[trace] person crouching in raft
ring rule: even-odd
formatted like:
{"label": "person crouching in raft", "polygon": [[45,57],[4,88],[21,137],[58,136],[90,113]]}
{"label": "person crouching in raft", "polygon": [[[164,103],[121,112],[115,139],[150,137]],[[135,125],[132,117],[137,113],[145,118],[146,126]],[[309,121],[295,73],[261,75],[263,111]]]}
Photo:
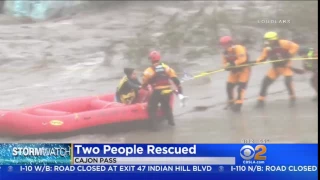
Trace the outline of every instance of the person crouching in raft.
{"label": "person crouching in raft", "polygon": [[[228,77],[226,89],[228,98],[228,103],[227,108],[230,107],[234,112],[240,111],[244,100],[245,92],[250,76],[250,71],[251,71],[250,67],[236,67],[242,65],[248,63],[248,56],[247,51],[245,47],[241,45],[235,45],[232,40],[231,36],[225,36],[220,38],[220,44],[224,50],[222,57],[223,61],[223,65],[226,70],[230,71],[229,77]],[[234,88],[238,85],[237,96],[235,100],[234,96]]]}
{"label": "person crouching in raft", "polygon": [[260,108],[264,107],[265,103],[265,98],[267,94],[267,90],[270,85],[282,74],[285,78],[285,84],[290,96],[290,100],[289,107],[294,107],[296,98],[295,93],[293,85],[293,71],[291,67],[291,62],[290,58],[294,57],[296,53],[297,53],[299,49],[299,45],[287,40],[283,40],[278,38],[278,34],[275,32],[268,32],[264,34],[265,43],[265,47],[262,52],[260,56],[257,60],[257,62],[262,62],[268,59],[273,60],[284,60],[284,61],[272,63],[273,67],[267,72],[267,74],[263,80],[259,98],[257,103],[256,108]]}
{"label": "person crouching in raft", "polygon": [[303,61],[303,66],[306,72],[307,71],[312,72],[313,75],[312,76],[310,80],[312,86],[316,93],[315,99],[314,97],[313,100],[314,101],[316,102],[318,99],[318,52],[313,49],[315,48],[304,48],[299,51],[299,55],[306,58],[317,58],[314,60],[309,60]]}
{"label": "person crouching in raft", "polygon": [[176,86],[179,99],[181,100],[185,97],[182,94],[182,89],[180,81],[177,77],[176,72],[171,68],[167,65],[161,62],[160,61],[161,57],[159,51],[153,51],[149,53],[149,58],[152,64],[152,65],[145,70],[143,74],[142,83],[143,88],[150,84],[153,89],[153,91],[148,102],[148,111],[151,129],[156,131],[158,127],[156,124],[158,106],[159,102],[163,111],[168,121],[168,125],[174,126],[175,124],[172,109],[170,105],[170,101],[172,93],[170,79]]}
{"label": "person crouching in raft", "polygon": [[141,87],[141,84],[138,79],[135,70],[132,68],[124,68],[124,71],[125,75],[120,81],[116,91],[116,95],[115,99],[117,103],[118,102],[125,104],[134,104],[138,96],[138,92]]}

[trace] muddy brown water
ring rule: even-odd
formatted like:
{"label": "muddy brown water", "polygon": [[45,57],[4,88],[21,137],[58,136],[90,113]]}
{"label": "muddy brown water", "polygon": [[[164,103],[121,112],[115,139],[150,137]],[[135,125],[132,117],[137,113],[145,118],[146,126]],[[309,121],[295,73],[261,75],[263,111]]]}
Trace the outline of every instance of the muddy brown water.
{"label": "muddy brown water", "polygon": [[[107,14],[99,16],[95,15],[61,20],[53,22],[45,22],[28,24],[14,23],[9,17],[1,16],[0,31],[1,44],[0,49],[0,87],[0,109],[15,109],[66,98],[101,94],[114,92],[119,77],[121,77],[122,69],[127,64],[126,57],[121,52],[131,47],[125,44],[141,29],[140,25],[148,23],[147,14],[139,11],[128,11],[120,16],[117,10],[109,9]],[[300,75],[295,75],[295,85],[298,99],[296,108],[288,108],[288,97],[282,77],[278,79],[270,88],[267,106],[264,110],[254,110],[255,101],[259,92],[262,78],[271,65],[262,65],[253,68],[244,106],[242,112],[236,114],[223,109],[226,98],[225,86],[227,77],[227,72],[220,73],[184,83],[185,95],[190,97],[186,108],[179,107],[177,101],[174,111],[177,126],[172,128],[162,123],[160,132],[151,132],[146,129],[146,125],[142,122],[111,125],[92,128],[70,133],[41,136],[25,137],[0,137],[0,142],[62,142],[85,143],[240,143],[245,139],[254,140],[255,142],[264,141],[271,143],[318,143],[318,110],[317,103],[310,101],[315,94],[309,84],[310,74]],[[180,68],[192,73],[219,68],[221,61],[219,55],[205,56],[192,64],[185,63]],[[210,106],[206,111],[194,111],[195,106]],[[155,16],[150,18],[158,18],[154,25],[164,23],[163,17]],[[154,36],[162,34],[155,28]],[[168,55],[163,59],[175,59]],[[252,52],[253,56],[258,56],[258,52]],[[111,51],[105,50],[106,44]],[[301,62],[296,62],[296,66],[300,66]]]}
{"label": "muddy brown water", "polygon": [[[115,143],[240,143],[244,140],[252,140],[257,142],[264,141],[272,143],[317,143],[318,131],[317,125],[318,123],[318,109],[317,104],[311,101],[313,92],[308,83],[304,79],[295,81],[298,97],[297,106],[293,108],[288,107],[287,93],[283,83],[280,79],[271,86],[267,106],[264,110],[254,110],[256,95],[259,90],[260,80],[256,85],[251,81],[247,94],[247,98],[242,113],[234,113],[223,109],[225,96],[224,87],[224,83],[227,73],[211,77],[207,78],[186,82],[184,87],[186,95],[191,96],[186,107],[181,109],[176,102],[175,113],[176,127],[168,127],[166,123],[161,123],[161,130],[158,132],[150,132],[144,122],[137,122],[111,125],[92,128],[87,129],[76,132],[54,135],[36,136],[25,138],[2,137],[0,142],[48,142]],[[45,97],[48,97],[48,91],[36,91],[32,96],[36,96],[45,99],[38,99],[38,102],[46,102]],[[195,111],[195,107],[200,105],[210,107],[205,111]],[[95,91],[92,92],[84,91],[83,94],[95,94]],[[26,106],[34,103],[25,103]]]}

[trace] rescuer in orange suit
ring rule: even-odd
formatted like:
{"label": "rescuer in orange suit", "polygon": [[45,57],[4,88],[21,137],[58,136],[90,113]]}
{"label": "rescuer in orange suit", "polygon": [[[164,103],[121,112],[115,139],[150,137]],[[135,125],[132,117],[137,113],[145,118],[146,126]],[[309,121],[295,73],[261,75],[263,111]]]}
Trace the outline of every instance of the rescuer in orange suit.
{"label": "rescuer in orange suit", "polygon": [[[225,36],[220,38],[220,45],[223,47],[224,51],[222,56],[224,68],[230,72],[227,82],[227,85],[226,89],[228,97],[228,103],[227,107],[231,107],[232,111],[240,111],[244,100],[246,88],[250,77],[250,71],[251,71],[250,67],[236,67],[242,65],[248,63],[248,56],[247,51],[245,47],[241,45],[235,45],[232,40],[231,36]],[[238,96],[234,99],[234,89],[238,84],[238,88],[237,92]]]}
{"label": "rescuer in orange suit", "polygon": [[262,108],[265,104],[265,98],[267,94],[267,90],[270,85],[282,74],[285,78],[285,84],[290,96],[290,100],[289,107],[293,107],[295,104],[295,93],[293,85],[293,71],[291,67],[291,63],[290,58],[294,57],[296,53],[297,53],[299,49],[299,45],[287,40],[282,40],[278,38],[278,34],[275,32],[268,32],[264,35],[265,43],[265,47],[262,52],[261,56],[257,60],[257,62],[261,62],[268,59],[273,60],[286,60],[284,61],[272,63],[273,67],[267,72],[267,74],[263,80],[259,98],[258,99],[257,108]]}
{"label": "rescuer in orange suit", "polygon": [[177,88],[176,92],[180,100],[184,100],[184,96],[182,94],[182,89],[180,81],[177,77],[176,72],[171,68],[167,65],[161,62],[160,61],[161,57],[159,51],[153,51],[149,54],[149,58],[152,64],[152,65],[145,70],[143,74],[142,83],[142,87],[146,87],[149,83],[152,87],[153,91],[148,102],[148,111],[150,122],[151,128],[156,131],[158,126],[156,124],[158,104],[160,103],[163,111],[165,115],[168,120],[168,125],[174,126],[175,124],[172,109],[170,105],[170,101],[172,93],[170,80],[175,84]]}

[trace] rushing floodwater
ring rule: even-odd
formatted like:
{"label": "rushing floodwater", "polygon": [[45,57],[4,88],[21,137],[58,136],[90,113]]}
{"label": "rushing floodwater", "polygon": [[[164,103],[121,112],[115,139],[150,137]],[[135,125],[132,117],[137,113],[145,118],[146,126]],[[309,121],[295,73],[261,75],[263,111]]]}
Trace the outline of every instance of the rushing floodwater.
{"label": "rushing floodwater", "polygon": [[[200,40],[202,31],[201,25],[194,25],[187,30],[185,26],[173,29],[178,24],[174,17],[174,13],[182,11],[177,8],[162,7],[158,6],[153,10],[133,6],[126,9],[109,9],[105,13],[86,15],[78,15],[71,19],[67,18],[63,20],[28,24],[10,23],[14,20],[4,16],[0,17],[0,64],[1,74],[0,109],[14,109],[65,98],[110,93],[114,91],[122,72],[122,68],[128,64],[131,59],[135,61],[148,53],[148,48],[158,48],[165,52],[164,60],[178,68],[192,73],[219,68],[221,61],[215,49],[210,51],[210,44],[202,44]],[[147,131],[144,123],[133,123],[95,128],[69,134],[24,138],[1,137],[0,142],[80,142],[105,143],[109,142],[126,143],[176,143],[180,142],[217,143],[239,143],[244,139],[252,139],[256,141],[266,140],[273,143],[290,142],[317,142],[318,133],[317,124],[318,113],[316,104],[310,101],[314,93],[308,82],[309,75],[296,75],[295,82],[298,98],[298,106],[290,110],[287,106],[287,95],[282,77],[271,86],[268,107],[263,111],[253,110],[256,97],[260,89],[261,80],[270,65],[254,67],[247,93],[248,99],[241,114],[235,114],[223,109],[226,97],[225,84],[227,73],[219,73],[212,76],[184,83],[185,94],[190,96],[187,108],[180,108],[177,104],[175,111],[177,126],[171,129],[163,123],[162,131],[154,133]],[[194,106],[212,106],[206,111],[198,112],[194,111]],[[141,58],[142,66],[132,65],[142,69],[147,66],[147,58]],[[193,43],[180,42],[181,34],[185,34],[184,39],[189,39]],[[196,11],[191,11],[181,13],[187,16]],[[256,58],[259,52],[255,51],[250,54]],[[191,28],[199,28],[199,32]],[[197,38],[191,38],[197,34]]]}

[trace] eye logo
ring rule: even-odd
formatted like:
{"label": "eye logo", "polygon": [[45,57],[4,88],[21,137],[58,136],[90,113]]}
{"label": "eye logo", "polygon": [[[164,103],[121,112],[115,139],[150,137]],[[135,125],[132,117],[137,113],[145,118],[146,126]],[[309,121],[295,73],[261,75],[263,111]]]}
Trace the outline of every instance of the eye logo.
{"label": "eye logo", "polygon": [[254,149],[252,146],[248,145],[244,145],[240,150],[240,156],[245,160],[250,160],[254,158],[254,160],[261,161],[262,161],[266,160],[266,156],[261,156],[264,155],[267,151],[267,149],[265,145],[257,145]]}
{"label": "eye logo", "polygon": [[13,166],[9,166],[8,168],[8,172],[12,172],[13,170]]}
{"label": "eye logo", "polygon": [[245,160],[249,160],[253,158],[255,154],[255,152],[252,146],[248,145],[244,145],[240,150],[240,156]]}

